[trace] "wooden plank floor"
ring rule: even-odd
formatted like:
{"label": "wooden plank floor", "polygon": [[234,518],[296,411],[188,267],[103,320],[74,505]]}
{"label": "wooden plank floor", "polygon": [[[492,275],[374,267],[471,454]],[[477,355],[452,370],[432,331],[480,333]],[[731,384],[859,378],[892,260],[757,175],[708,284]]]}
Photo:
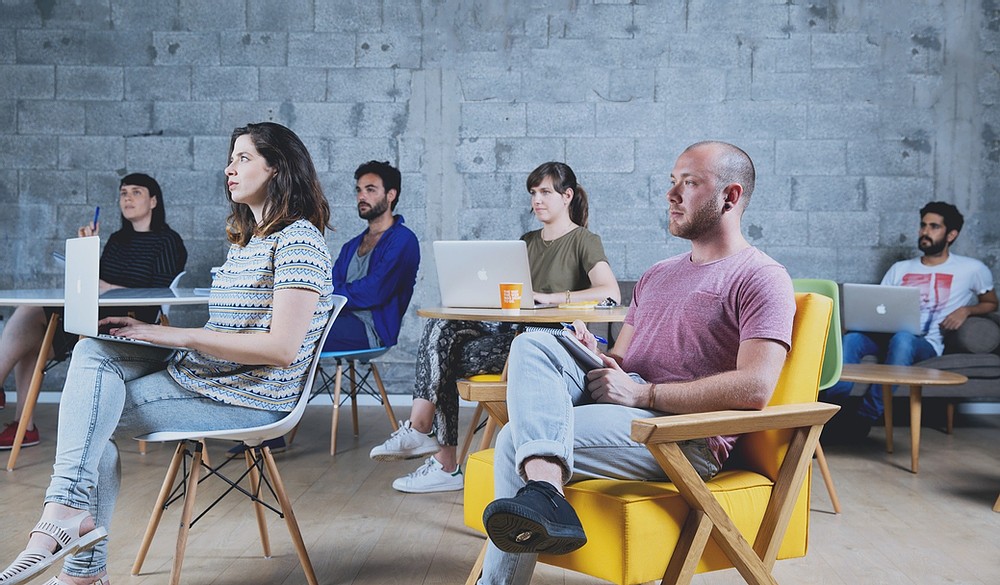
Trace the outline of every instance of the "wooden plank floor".
{"label": "wooden plank floor", "polygon": [[[901,427],[895,454],[884,454],[882,428],[876,428],[866,444],[850,447],[827,446],[826,451],[845,510],[834,516],[821,480],[813,481],[810,550],[805,558],[778,562],[775,572],[780,582],[788,584],[1000,584],[1000,515],[990,509],[1000,490],[1000,416],[966,416],[952,437],[930,428],[924,428],[920,475],[910,474],[908,433]],[[330,406],[313,406],[308,410],[295,444],[277,458],[321,584],[461,584],[478,552],[482,539],[463,525],[461,492],[409,496],[390,489],[392,479],[415,468],[419,462],[375,463],[366,456],[370,448],[386,436],[390,428],[380,407],[362,407],[361,439],[352,438],[348,417],[342,421],[338,457],[328,456]],[[182,582],[205,584],[298,584],[304,581],[282,520],[269,519],[273,557],[262,559],[255,522],[248,503],[230,497],[192,529]],[[151,444],[148,455],[139,455],[134,441],[122,443],[123,488],[112,529],[111,572],[115,585],[164,584],[170,569],[179,510],[171,508],[166,514],[141,576],[130,577],[129,570],[170,455],[169,447]],[[0,563],[6,564],[22,549],[26,533],[37,519],[40,500],[49,478],[54,448],[56,405],[42,404],[38,420],[43,433],[43,444],[22,451],[17,471],[3,473],[0,482],[0,509],[3,513]],[[592,578],[540,565],[532,582],[537,585],[578,585],[598,583]],[[694,583],[720,585],[744,583],[734,569],[696,577]],[[207,483],[199,490],[199,501],[222,488]],[[210,455],[220,459],[228,444],[212,443]]]}

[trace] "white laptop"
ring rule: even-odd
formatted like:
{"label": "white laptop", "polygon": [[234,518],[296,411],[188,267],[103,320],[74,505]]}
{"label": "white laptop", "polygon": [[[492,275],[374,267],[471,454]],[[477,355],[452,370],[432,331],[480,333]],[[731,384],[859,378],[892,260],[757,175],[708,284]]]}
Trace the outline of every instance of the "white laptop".
{"label": "white laptop", "polygon": [[100,242],[98,236],[67,239],[65,255],[64,330],[70,333],[96,338],[134,344],[173,349],[184,349],[99,332],[99,288]]}
{"label": "white laptop", "polygon": [[433,248],[442,303],[445,307],[480,308],[500,308],[499,284],[507,282],[523,282],[521,309],[543,308],[534,304],[532,284],[525,241],[519,240],[464,240],[460,241],[434,241]]}
{"label": "white laptop", "polygon": [[879,333],[890,333],[905,332],[917,335],[923,335],[920,318],[920,290],[915,287],[872,285],[874,284],[852,284],[848,283],[843,285],[843,306],[844,328],[848,331]]}

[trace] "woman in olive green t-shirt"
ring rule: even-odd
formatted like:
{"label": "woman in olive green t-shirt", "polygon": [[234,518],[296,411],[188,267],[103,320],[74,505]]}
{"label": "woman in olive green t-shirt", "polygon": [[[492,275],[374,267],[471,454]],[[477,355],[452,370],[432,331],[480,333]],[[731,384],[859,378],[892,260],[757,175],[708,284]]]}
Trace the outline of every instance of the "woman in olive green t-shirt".
{"label": "woman in olive green t-shirt", "polygon": [[[418,347],[415,385],[410,418],[382,444],[373,448],[370,456],[377,460],[396,460],[431,455],[418,470],[393,481],[393,487],[402,492],[423,493],[463,489],[463,478],[456,459],[458,431],[458,397],[456,381],[459,377],[502,370],[515,330],[515,325],[474,321],[451,321],[431,319],[427,321]],[[542,224],[542,228],[525,234],[520,238],[526,242],[535,303],[554,304],[611,298],[620,303],[620,289],[606,257],[600,237],[587,230],[588,210],[587,196],[570,167],[564,163],[548,162],[535,169],[528,177],[526,183],[534,215]],[[436,438],[430,434],[436,423]]]}

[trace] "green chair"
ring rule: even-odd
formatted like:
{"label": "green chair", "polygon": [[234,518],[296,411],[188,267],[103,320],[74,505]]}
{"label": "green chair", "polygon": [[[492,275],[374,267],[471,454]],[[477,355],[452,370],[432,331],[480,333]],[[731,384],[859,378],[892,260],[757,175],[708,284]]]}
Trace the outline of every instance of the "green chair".
{"label": "green chair", "polygon": [[[793,279],[793,287],[796,292],[807,292],[821,294],[832,299],[834,304],[830,324],[830,329],[826,342],[819,389],[824,390],[835,384],[840,378],[843,364],[842,337],[840,311],[839,289],[836,282],[823,279]],[[815,454],[819,468],[830,497],[835,513],[840,514],[840,503],[827,464],[821,444],[817,443]]]}

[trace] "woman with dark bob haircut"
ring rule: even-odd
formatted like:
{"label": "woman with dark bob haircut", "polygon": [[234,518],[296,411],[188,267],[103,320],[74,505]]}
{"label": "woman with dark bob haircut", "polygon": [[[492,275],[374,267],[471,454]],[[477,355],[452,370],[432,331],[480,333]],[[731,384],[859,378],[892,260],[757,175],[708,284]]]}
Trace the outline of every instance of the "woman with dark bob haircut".
{"label": "woman with dark bob haircut", "polygon": [[331,258],[323,234],[329,219],[329,209],[307,149],[291,130],[275,123],[259,123],[236,129],[231,139],[226,192],[232,206],[226,229],[231,245],[226,260],[213,279],[208,323],[201,329],[151,325],[124,316],[102,319],[114,334],[185,349],[175,350],[88,339],[81,341],[73,353],[61,401],[56,458],[40,521],[32,531],[26,548],[0,576],[0,585],[24,582],[65,556],[61,573],[49,584],[107,584],[107,532],[121,479],[115,437],[128,438],[156,431],[201,431],[265,425],[283,418],[297,401],[312,356],[332,308]]}
{"label": "woman with dark bob haircut", "polygon": [[[158,182],[146,173],[132,173],[121,178],[116,198],[121,214],[121,228],[110,235],[102,251],[99,267],[99,284],[101,293],[118,288],[165,288],[185,269],[187,254],[182,238],[166,224],[164,196]],[[0,436],[0,450],[12,449],[19,422],[24,424],[25,431],[22,448],[40,444],[41,434],[31,418],[22,421],[24,406],[27,399],[32,372],[42,347],[48,323],[53,314],[62,315],[62,307],[38,307],[22,305],[11,315],[0,339],[0,386],[12,370],[15,374],[17,400],[14,420],[6,425]],[[101,308],[100,317],[130,315],[149,323],[156,322],[160,309],[157,305],[128,307]],[[48,358],[63,360],[79,339],[76,335],[59,330],[53,338]],[[91,223],[78,228],[78,237],[99,236],[99,223]],[[3,394],[0,390],[0,407],[4,404]]]}

